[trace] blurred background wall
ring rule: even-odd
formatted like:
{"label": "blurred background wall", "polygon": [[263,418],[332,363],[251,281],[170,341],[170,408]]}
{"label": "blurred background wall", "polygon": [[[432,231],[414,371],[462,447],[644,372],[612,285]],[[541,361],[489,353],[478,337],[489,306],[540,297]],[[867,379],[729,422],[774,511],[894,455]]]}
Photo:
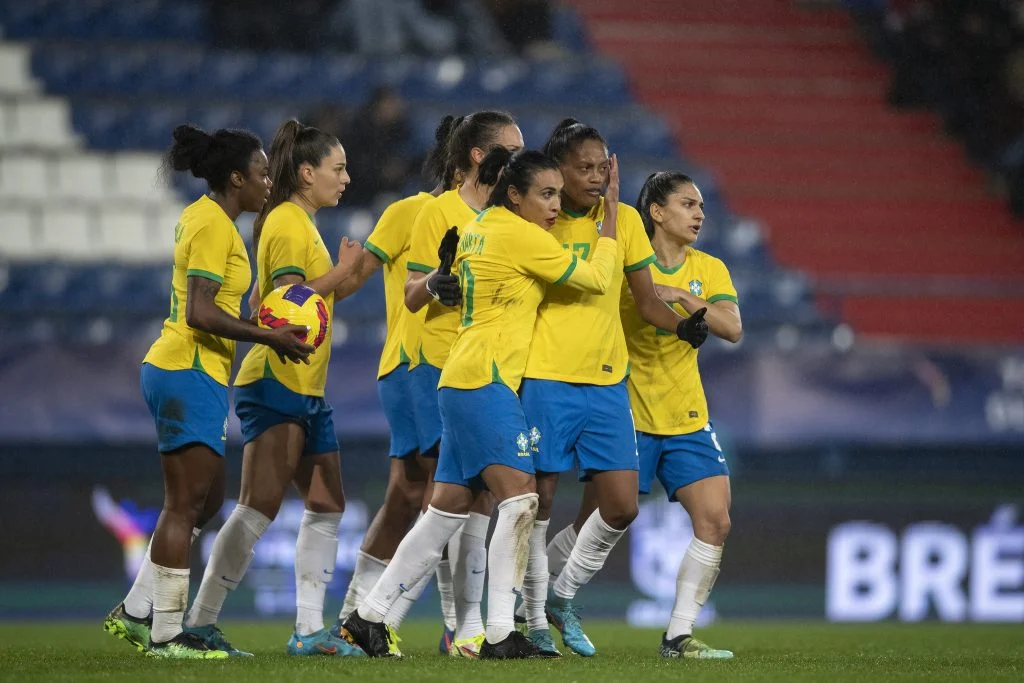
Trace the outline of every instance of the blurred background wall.
{"label": "blurred background wall", "polygon": [[[709,340],[700,361],[713,417],[734,474],[734,525],[720,582],[704,616],[803,616],[851,620],[889,619],[1024,620],[1024,302],[1024,4],[1019,0],[848,0],[844,3],[789,0],[294,0],[0,0],[0,538],[0,616],[101,615],[116,600],[143,551],[163,494],[152,424],[138,389],[138,365],[167,311],[173,228],[181,208],[205,190],[192,179],[159,177],[160,156],[176,123],[251,128],[268,144],[277,126],[290,115],[337,133],[348,151],[353,182],[339,207],[316,216],[327,242],[367,236],[387,202],[429,186],[418,170],[440,116],[499,106],[517,115],[528,147],[540,147],[558,120],[570,115],[598,127],[622,161],[622,201],[633,202],[648,172],[679,168],[698,180],[709,218],[697,246],[725,260],[739,290],[746,337],[738,347]],[[338,307],[328,399],[335,405],[349,500],[339,553],[340,577],[350,572],[361,535],[384,494],[387,440],[374,373],[384,330],[383,288],[378,276]],[[690,532],[685,514],[658,494],[644,500],[641,516],[583,600],[589,612],[660,625],[671,605],[676,567]],[[227,607],[237,614],[290,614],[293,608],[292,553],[301,505],[295,502],[260,543],[254,568]],[[236,493],[240,459],[237,422],[231,424],[230,493]],[[571,519],[579,489],[564,484],[555,523]],[[199,570],[214,536],[206,532],[194,562]],[[242,216],[238,226],[248,240],[252,216]],[[331,588],[339,603],[346,579]]]}

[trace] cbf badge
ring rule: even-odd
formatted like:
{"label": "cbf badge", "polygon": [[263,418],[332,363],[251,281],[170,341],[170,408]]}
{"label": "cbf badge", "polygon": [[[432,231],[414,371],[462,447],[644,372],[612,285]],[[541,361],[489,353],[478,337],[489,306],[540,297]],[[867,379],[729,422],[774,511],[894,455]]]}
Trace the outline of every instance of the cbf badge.
{"label": "cbf badge", "polygon": [[596,223],[596,229],[599,236],[602,232],[603,226],[603,221],[598,220],[598,221],[594,222]]}
{"label": "cbf badge", "polygon": [[698,297],[702,296],[703,290],[703,283],[699,280],[695,279],[688,282],[689,288],[691,294]]}
{"label": "cbf badge", "polygon": [[529,439],[531,451],[535,453],[539,452],[539,444],[541,440],[541,433],[537,427],[532,427],[529,433]]}
{"label": "cbf badge", "polygon": [[529,451],[530,441],[526,434],[520,432],[516,438],[516,444],[518,451],[518,457],[529,457]]}

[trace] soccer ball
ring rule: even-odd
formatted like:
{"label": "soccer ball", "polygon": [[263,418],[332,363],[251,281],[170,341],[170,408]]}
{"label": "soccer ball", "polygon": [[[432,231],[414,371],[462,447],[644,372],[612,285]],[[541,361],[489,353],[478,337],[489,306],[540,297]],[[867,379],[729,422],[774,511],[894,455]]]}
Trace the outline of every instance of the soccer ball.
{"label": "soccer ball", "polygon": [[260,327],[275,329],[287,324],[305,326],[309,329],[308,333],[298,335],[301,341],[307,342],[317,348],[322,344],[327,335],[329,327],[329,317],[326,301],[311,288],[302,284],[291,284],[276,288],[263,299],[260,306],[258,320]]}

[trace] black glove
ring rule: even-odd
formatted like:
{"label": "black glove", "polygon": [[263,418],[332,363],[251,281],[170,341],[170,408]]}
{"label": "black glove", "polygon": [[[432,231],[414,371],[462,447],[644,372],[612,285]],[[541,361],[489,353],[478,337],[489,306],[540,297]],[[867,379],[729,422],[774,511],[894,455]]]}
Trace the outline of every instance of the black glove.
{"label": "black glove", "polygon": [[436,272],[429,277],[426,283],[426,290],[433,298],[446,306],[454,307],[461,305],[462,299],[462,293],[458,278],[453,275]]}
{"label": "black glove", "polygon": [[704,307],[694,313],[689,317],[681,321],[677,326],[676,333],[680,340],[687,342],[695,349],[701,346],[705,341],[709,333],[709,328],[707,323],[704,318],[708,308]]}
{"label": "black glove", "polygon": [[452,266],[456,256],[459,238],[457,227],[453,226],[446,231],[446,232],[440,243],[438,250],[438,255],[440,264],[437,270],[440,275],[450,275]]}

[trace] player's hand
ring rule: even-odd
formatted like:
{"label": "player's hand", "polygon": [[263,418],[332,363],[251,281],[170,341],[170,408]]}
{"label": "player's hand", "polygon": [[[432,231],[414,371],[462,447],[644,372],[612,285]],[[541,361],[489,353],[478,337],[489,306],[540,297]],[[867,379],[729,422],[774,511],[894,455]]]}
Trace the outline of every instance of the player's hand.
{"label": "player's hand", "polygon": [[248,303],[250,310],[250,319],[254,321],[258,319],[259,311],[261,303],[261,299],[259,289],[259,281],[254,282],[248,298]]}
{"label": "player's hand", "polygon": [[666,285],[655,284],[655,291],[657,296],[663,301],[669,304],[682,302],[681,292],[683,291],[678,288]]}
{"label": "player's hand", "polygon": [[458,278],[450,274],[442,274],[437,270],[427,279],[426,286],[426,290],[434,299],[446,306],[454,307],[460,305],[462,301],[462,293]]}
{"label": "player's hand", "polygon": [[354,271],[361,263],[363,256],[363,251],[359,241],[351,240],[347,237],[342,237],[338,250],[337,265],[349,271]]}
{"label": "player's hand", "polygon": [[309,364],[308,356],[315,351],[315,347],[303,341],[309,333],[309,329],[303,326],[288,324],[273,329],[269,329],[266,344],[272,348],[278,355],[282,362],[288,361]]}
{"label": "player's hand", "polygon": [[704,318],[707,311],[707,307],[703,307],[679,323],[676,329],[676,333],[680,340],[685,341],[690,344],[692,348],[696,349],[704,343],[709,333],[709,326]]}
{"label": "player's hand", "polygon": [[617,203],[619,199],[620,184],[618,163],[616,154],[612,154],[609,158],[609,179],[605,194],[606,207],[608,203]]}
{"label": "player's hand", "polygon": [[452,266],[456,256],[459,238],[457,226],[451,226],[446,232],[439,245],[438,254],[440,264],[437,270],[440,275],[450,275]]}

